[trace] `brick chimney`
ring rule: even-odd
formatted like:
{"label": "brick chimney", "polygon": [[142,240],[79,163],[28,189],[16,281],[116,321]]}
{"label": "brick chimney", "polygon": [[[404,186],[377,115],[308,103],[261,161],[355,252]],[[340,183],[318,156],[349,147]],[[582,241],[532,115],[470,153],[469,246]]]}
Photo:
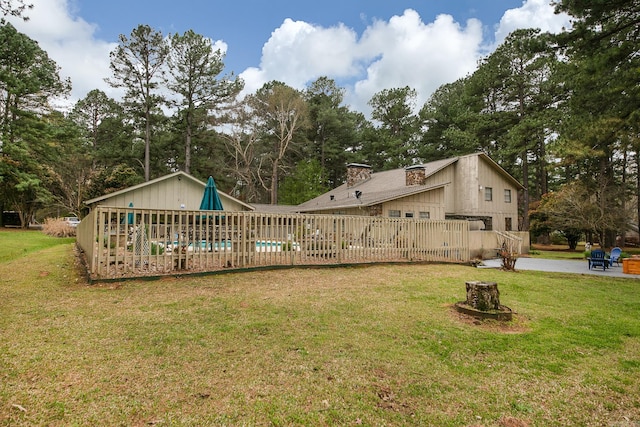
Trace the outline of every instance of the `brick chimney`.
{"label": "brick chimney", "polygon": [[422,165],[416,165],[405,168],[406,178],[406,186],[419,185],[424,185],[426,180],[425,167]]}
{"label": "brick chimney", "polygon": [[351,163],[347,165],[347,187],[352,187],[357,184],[364,181],[368,180],[371,176],[371,167],[368,165]]}

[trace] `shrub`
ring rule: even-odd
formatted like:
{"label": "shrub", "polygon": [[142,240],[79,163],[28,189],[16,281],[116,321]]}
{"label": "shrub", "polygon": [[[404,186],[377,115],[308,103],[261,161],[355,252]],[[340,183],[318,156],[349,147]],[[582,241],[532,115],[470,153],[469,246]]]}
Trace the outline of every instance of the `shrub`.
{"label": "shrub", "polygon": [[151,255],[160,255],[164,254],[164,247],[156,243],[152,242],[151,245]]}
{"label": "shrub", "polygon": [[552,232],[550,236],[551,242],[554,245],[567,245],[568,243],[567,239],[566,238],[561,232],[555,231],[553,232]]}
{"label": "shrub", "polygon": [[42,230],[47,235],[55,237],[72,237],[76,236],[76,229],[72,227],[65,221],[61,218],[46,218],[43,225]]}

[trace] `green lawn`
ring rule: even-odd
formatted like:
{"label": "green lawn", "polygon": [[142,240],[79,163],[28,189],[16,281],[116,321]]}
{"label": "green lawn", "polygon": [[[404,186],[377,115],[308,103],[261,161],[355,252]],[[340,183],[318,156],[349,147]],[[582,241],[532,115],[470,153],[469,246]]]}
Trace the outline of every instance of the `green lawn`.
{"label": "green lawn", "polygon": [[28,254],[37,251],[50,247],[59,245],[62,243],[68,243],[75,242],[75,238],[70,238],[60,239],[50,237],[39,231],[35,230],[26,231],[14,229],[0,229],[0,263],[8,261]]}
{"label": "green lawn", "polygon": [[[86,286],[77,274],[69,240],[47,241],[21,255],[0,260],[0,425],[275,425],[594,426],[633,426],[640,422],[640,294],[636,280],[529,272],[512,273],[450,265],[387,265],[351,268],[299,269],[227,274],[207,277],[136,281]],[[515,310],[517,319],[506,325],[490,322],[476,324],[453,313],[451,304],[464,299],[467,280],[498,281],[502,303]],[[0,231],[1,243],[7,234]]]}

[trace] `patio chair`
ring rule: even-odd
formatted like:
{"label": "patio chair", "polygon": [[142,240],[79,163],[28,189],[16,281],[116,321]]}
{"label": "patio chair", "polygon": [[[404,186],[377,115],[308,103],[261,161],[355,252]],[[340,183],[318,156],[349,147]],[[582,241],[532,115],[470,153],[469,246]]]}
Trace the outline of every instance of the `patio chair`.
{"label": "patio chair", "polygon": [[621,248],[617,247],[613,247],[610,253],[609,264],[611,266],[613,266],[614,261],[619,267],[620,263],[620,257],[622,252]]}
{"label": "patio chair", "polygon": [[591,251],[590,257],[588,257],[589,269],[602,266],[603,271],[607,269],[609,265],[609,260],[605,256],[605,252],[600,249],[596,249]]}

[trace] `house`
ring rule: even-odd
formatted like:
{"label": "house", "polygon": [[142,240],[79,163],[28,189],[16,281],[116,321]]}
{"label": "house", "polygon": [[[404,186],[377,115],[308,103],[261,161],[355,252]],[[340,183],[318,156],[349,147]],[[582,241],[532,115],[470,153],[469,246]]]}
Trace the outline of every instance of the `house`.
{"label": "house", "polygon": [[[180,210],[198,210],[207,184],[182,171],[174,173],[140,184],[92,199],[84,202],[92,209],[97,206],[104,206],[125,208],[130,206],[143,209]],[[223,192],[217,191],[225,211],[253,211],[253,207]]]}
{"label": "house", "polygon": [[297,206],[297,212],[312,213],[398,217],[425,219],[465,219],[474,222],[476,229],[503,231],[517,230],[518,220],[518,191],[524,188],[520,183],[483,152],[441,160],[404,168],[374,173],[367,164],[347,164],[347,178],[344,184],[324,194]]}

